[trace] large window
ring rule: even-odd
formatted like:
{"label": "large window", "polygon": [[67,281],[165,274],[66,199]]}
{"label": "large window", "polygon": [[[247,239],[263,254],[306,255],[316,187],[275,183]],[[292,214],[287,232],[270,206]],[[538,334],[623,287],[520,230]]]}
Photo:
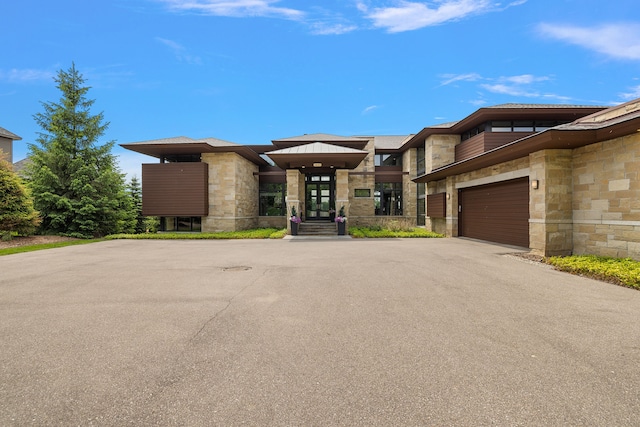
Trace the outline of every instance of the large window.
{"label": "large window", "polygon": [[376,183],[375,186],[374,196],[375,214],[378,215],[390,215],[399,216],[403,215],[402,183]]}
{"label": "large window", "polygon": [[417,225],[422,226],[426,224],[426,183],[417,183]]}
{"label": "large window", "polygon": [[286,195],[286,184],[282,183],[261,183],[259,190],[259,216],[286,216],[285,193]]}
{"label": "large window", "polygon": [[402,154],[375,154],[375,166],[402,166]]}

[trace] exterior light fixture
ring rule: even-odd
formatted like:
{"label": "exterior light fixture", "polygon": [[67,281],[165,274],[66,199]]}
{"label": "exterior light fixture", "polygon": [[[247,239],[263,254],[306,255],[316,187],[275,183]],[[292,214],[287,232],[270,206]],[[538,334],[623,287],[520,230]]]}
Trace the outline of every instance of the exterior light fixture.
{"label": "exterior light fixture", "polygon": [[449,193],[446,193],[446,199],[449,200],[451,196]]}
{"label": "exterior light fixture", "polygon": [[536,179],[531,181],[531,188],[535,190],[537,190],[539,187],[539,180]]}
{"label": "exterior light fixture", "polygon": [[313,162],[313,167],[322,167],[322,163],[318,162],[314,163]]}

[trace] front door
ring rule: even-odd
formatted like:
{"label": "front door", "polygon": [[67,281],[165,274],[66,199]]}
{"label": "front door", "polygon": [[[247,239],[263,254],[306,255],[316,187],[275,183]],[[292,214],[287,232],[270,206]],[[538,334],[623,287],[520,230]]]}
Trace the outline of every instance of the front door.
{"label": "front door", "polygon": [[333,207],[334,201],[334,182],[333,175],[306,175],[306,220],[330,220],[330,214],[329,210]]}

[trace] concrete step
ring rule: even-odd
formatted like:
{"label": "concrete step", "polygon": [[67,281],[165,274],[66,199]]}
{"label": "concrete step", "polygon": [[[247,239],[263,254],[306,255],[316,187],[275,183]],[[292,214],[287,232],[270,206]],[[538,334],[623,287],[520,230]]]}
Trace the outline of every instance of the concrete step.
{"label": "concrete step", "polygon": [[322,235],[330,236],[337,235],[337,227],[335,223],[327,222],[304,222],[299,224],[298,229],[298,235],[315,236],[324,236]]}

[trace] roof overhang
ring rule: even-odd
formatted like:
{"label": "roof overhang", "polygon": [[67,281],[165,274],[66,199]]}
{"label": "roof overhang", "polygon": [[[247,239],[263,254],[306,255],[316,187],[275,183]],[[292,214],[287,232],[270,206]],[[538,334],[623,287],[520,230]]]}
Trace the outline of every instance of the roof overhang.
{"label": "roof overhang", "polygon": [[150,141],[124,144],[119,144],[124,148],[146,155],[161,159],[165,157],[177,155],[198,155],[204,153],[216,153],[233,152],[258,165],[267,165],[268,163],[257,153],[246,146],[235,144],[215,146],[203,141],[192,140],[194,142],[179,142],[175,143],[159,142]]}
{"label": "roof overhang", "polygon": [[469,172],[527,156],[532,153],[547,149],[573,149],[596,143],[605,141],[632,134],[640,131],[640,114],[635,114],[635,116],[600,124],[565,125],[550,129],[518,140],[486,152],[480,155],[436,169],[429,173],[416,177],[413,181],[417,183],[426,183],[441,180],[451,176]]}
{"label": "roof overhang", "polygon": [[283,169],[308,169],[315,168],[355,169],[364,159],[368,153],[367,151],[317,142],[309,144],[301,145],[266,153],[268,157],[272,159],[279,168]]}
{"label": "roof overhang", "polygon": [[500,107],[498,106],[481,108],[460,121],[442,125],[430,127],[426,127],[412,137],[403,145],[402,149],[415,148],[423,144],[428,137],[435,134],[460,134],[467,130],[471,129],[488,121],[511,120],[524,120],[549,119],[565,121],[573,121],[582,117],[599,112],[607,107],[593,106],[554,106],[524,107],[520,108],[510,107]]}

